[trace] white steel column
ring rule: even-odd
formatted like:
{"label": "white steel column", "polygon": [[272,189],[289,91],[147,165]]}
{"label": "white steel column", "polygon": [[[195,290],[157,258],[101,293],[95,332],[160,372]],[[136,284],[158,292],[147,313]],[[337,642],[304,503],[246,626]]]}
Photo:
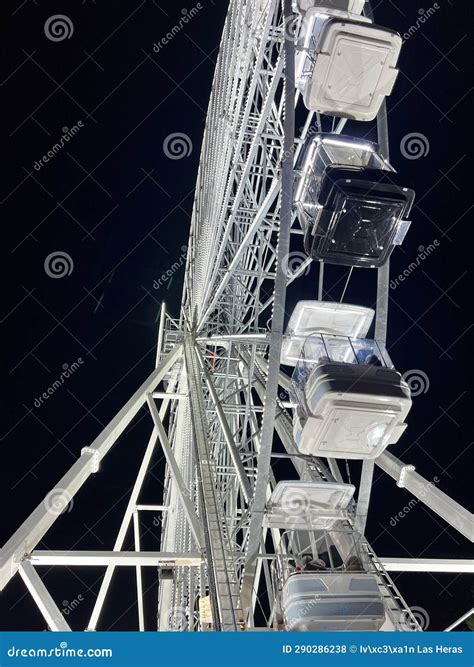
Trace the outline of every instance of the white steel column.
{"label": "white steel column", "polygon": [[[55,489],[66,495],[69,500],[73,498],[89,476],[96,470],[99,463],[103,459],[119,437],[144,404],[147,392],[153,390],[173,365],[180,352],[180,347],[176,347],[168,355],[111,421],[90,446],[82,450],[82,454],[69,470],[59,481]],[[6,585],[17,569],[19,561],[35,547],[58,518],[59,514],[52,512],[48,504],[47,495],[30,516],[14,534],[0,551],[0,591]]]}
{"label": "white steel column", "polygon": [[474,615],[474,608],[472,608],[464,614],[458,619],[444,630],[446,632],[452,631],[453,630],[470,617]]}
{"label": "white steel column", "polygon": [[400,558],[378,557],[387,571],[402,572],[427,572],[450,573],[474,573],[474,560],[460,559],[413,558]]}
{"label": "white steel column", "polygon": [[[292,219],[294,167],[295,112],[295,84],[294,80],[295,62],[295,46],[293,38],[284,31],[284,60],[285,64],[284,107],[284,141],[281,168],[281,206],[274,295],[273,315],[270,337],[269,359],[264,410],[260,441],[260,449],[245,564],[245,570],[241,592],[243,608],[247,614],[251,612],[252,593],[261,542],[264,513],[267,497],[267,489],[270,477],[271,457],[275,424],[276,404],[285,310],[287,277],[284,268],[285,260],[288,256],[290,248],[290,231]],[[284,0],[283,24],[286,28],[293,18],[291,0]]]}
{"label": "white steel column", "polygon": [[158,410],[150,394],[148,394],[147,399],[150,411],[155,424],[163,451],[169,467],[172,472],[174,480],[177,485],[180,494],[180,498],[196,543],[202,547],[203,545],[202,526],[199,518],[197,515],[189,495],[189,491],[186,487],[179,468],[170,445],[167,434],[159,415]]}
{"label": "white steel column", "polygon": [[[132,515],[135,509],[138,498],[157,442],[158,432],[156,428],[154,428],[141,463],[137,477],[126,508],[114,546],[115,552],[122,548]],[[110,565],[107,569],[94,605],[90,621],[89,620],[88,630],[95,630],[102,610],[105,599],[111,583],[114,572],[114,566]],[[170,399],[165,399],[162,404],[159,412],[160,420],[164,418],[169,407],[170,403]],[[171,382],[168,388],[172,393],[174,386]]]}
{"label": "white steel column", "polygon": [[[144,614],[143,591],[143,586],[141,565],[136,565],[137,604],[139,625],[140,632],[145,630]],[[140,538],[139,515],[136,509],[133,514],[134,545],[136,552],[140,552]]]}
{"label": "white steel column", "polygon": [[430,482],[414,471],[414,467],[404,463],[386,450],[382,455],[375,460],[376,464],[396,481],[398,486],[406,489],[472,542],[474,542],[474,516],[470,512],[437,488]]}
{"label": "white steel column", "polygon": [[64,618],[32,564],[27,560],[23,560],[19,566],[19,573],[47,623],[49,628],[53,631],[72,631]]}
{"label": "white steel column", "polygon": [[120,566],[135,567],[139,566],[152,567],[164,566],[169,567],[193,567],[202,564],[202,556],[199,552],[179,553],[164,552],[106,551],[47,551],[37,550],[31,553],[30,560],[32,565],[41,566],[89,566],[93,567],[102,566]]}

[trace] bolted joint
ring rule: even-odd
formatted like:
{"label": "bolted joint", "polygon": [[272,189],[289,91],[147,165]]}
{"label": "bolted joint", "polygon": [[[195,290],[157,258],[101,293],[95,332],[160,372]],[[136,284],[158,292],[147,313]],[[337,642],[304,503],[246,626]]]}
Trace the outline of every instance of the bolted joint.
{"label": "bolted joint", "polygon": [[410,464],[406,464],[408,465],[403,465],[400,469],[399,478],[397,482],[396,483],[399,488],[405,488],[405,479],[408,472],[414,472],[415,470],[415,466]]}
{"label": "bolted joint", "polygon": [[91,463],[91,472],[94,473],[98,472],[100,463],[99,454],[98,450],[88,447],[84,447],[81,451],[81,456],[83,455],[92,454]]}

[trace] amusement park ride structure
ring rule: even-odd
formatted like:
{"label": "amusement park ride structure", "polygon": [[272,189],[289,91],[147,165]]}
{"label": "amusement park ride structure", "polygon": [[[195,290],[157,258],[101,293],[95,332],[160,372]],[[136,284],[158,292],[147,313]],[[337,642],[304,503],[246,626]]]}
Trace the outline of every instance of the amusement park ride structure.
{"label": "amusement park ride structure", "polygon": [[[136,569],[137,628],[146,629],[142,568],[158,569],[157,629],[186,631],[305,630],[421,630],[420,625],[390,577],[389,571],[472,572],[472,563],[464,560],[379,558],[364,537],[374,471],[378,467],[468,539],[473,540],[473,516],[387,449],[402,437],[412,405],[409,387],[394,367],[386,348],[390,254],[406,235],[414,195],[389,163],[386,99],[395,84],[402,38],[391,30],[374,24],[370,4],[361,0],[251,0],[230,0],[208,111],[192,217],[181,310],[176,319],[162,306],[155,370],[57,483],[59,510],[42,502],[0,551],[0,590],[19,573],[51,630],[70,630],[38,572],[45,566],[103,566],[105,572],[87,630],[100,629],[101,614],[117,566]],[[115,542],[108,551],[42,551],[36,547],[81,486],[107,464],[105,457],[140,410],[148,410],[154,426]],[[328,263],[348,267],[350,280],[356,267],[371,273],[378,289],[374,308],[323,301],[324,268]],[[298,303],[285,330],[286,286],[304,277],[312,261],[319,262],[318,299]],[[160,447],[166,460],[165,494],[152,505],[140,504],[140,494],[154,451]],[[156,551],[141,551],[139,515],[150,510],[163,516],[160,541]],[[368,129],[376,121],[377,143],[344,134],[349,119]],[[353,461],[362,461],[360,483],[355,487],[345,473]],[[287,478],[278,475],[274,462],[285,458]],[[129,532],[134,535],[134,552],[123,549]]]}

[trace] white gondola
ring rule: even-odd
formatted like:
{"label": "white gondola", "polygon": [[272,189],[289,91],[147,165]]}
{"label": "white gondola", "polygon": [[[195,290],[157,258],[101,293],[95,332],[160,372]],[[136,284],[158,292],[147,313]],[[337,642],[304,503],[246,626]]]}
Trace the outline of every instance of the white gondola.
{"label": "white gondola", "polygon": [[319,6],[306,9],[297,41],[296,78],[297,85],[302,92],[305,105],[309,110],[330,115],[368,121],[375,119],[385,97],[391,93],[398,74],[397,63],[402,44],[401,36],[389,29],[373,25],[369,19],[353,13]]}
{"label": "white gondola", "polygon": [[[385,589],[377,579],[376,572],[367,556],[363,542],[359,541],[347,521],[342,520],[333,524],[329,529],[289,529],[282,533],[277,548],[277,559],[271,571],[278,600],[278,622],[286,631],[374,631],[382,629],[392,630],[397,619],[384,601]],[[315,485],[311,495],[321,505],[313,511],[321,516],[329,510],[321,506],[324,497],[331,505],[349,502],[351,494],[350,485],[337,485],[322,482]],[[281,488],[279,484],[272,495],[277,504],[298,490],[291,488],[291,482],[285,482]],[[269,510],[274,505],[270,501]]]}
{"label": "white gondola", "polygon": [[277,484],[267,504],[267,512],[265,520],[265,525],[271,528],[287,529],[330,530],[337,522],[347,518],[347,509],[355,494],[355,488],[352,484],[325,482],[308,482],[299,480],[291,481],[282,481]]}
{"label": "white gondola", "polygon": [[300,451],[304,454],[333,458],[356,459],[373,459],[379,456],[388,445],[396,443],[406,428],[405,419],[412,405],[409,387],[398,372],[393,369],[367,364],[362,365],[329,362],[319,364],[313,368],[304,386],[304,398],[308,415],[298,444]]}
{"label": "white gondola", "polygon": [[281,604],[286,631],[378,631],[386,621],[384,601],[375,576],[371,574],[342,571],[341,572],[297,573],[291,574],[283,586]]}
{"label": "white gondola", "polygon": [[294,366],[290,395],[294,406],[293,421],[294,441],[302,454],[332,458],[359,459],[372,459],[378,457],[388,446],[397,442],[406,428],[405,419],[412,406],[410,389],[404,379],[394,368],[385,346],[377,341],[365,338],[372,323],[374,313],[371,309],[345,304],[335,304],[323,302],[302,301],[298,303],[290,318],[282,349],[282,363]]}
{"label": "white gondola", "polygon": [[316,333],[332,334],[356,339],[365,338],[374,319],[375,311],[371,308],[342,303],[314,301],[299,301],[295,307],[289,321],[283,342],[281,362],[286,365],[295,366],[300,358],[308,335]]}
{"label": "white gondola", "polygon": [[295,202],[303,231],[305,250],[313,259],[341,265],[374,268],[384,265],[395,247],[402,243],[410,225],[407,219],[412,207],[415,196],[414,190],[406,187],[389,163],[382,156],[377,145],[371,142],[350,137],[323,134],[315,134],[306,144],[297,168],[297,185],[295,191]]}

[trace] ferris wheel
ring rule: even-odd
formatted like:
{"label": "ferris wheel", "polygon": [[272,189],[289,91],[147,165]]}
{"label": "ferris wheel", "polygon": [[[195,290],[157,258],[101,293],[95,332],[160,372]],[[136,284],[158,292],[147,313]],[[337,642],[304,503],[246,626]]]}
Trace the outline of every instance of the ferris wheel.
{"label": "ferris wheel", "polygon": [[[209,106],[196,187],[180,314],[161,309],[156,369],[58,483],[54,506],[43,501],[0,551],[0,588],[19,573],[51,630],[70,630],[40,576],[42,565],[102,566],[105,572],[87,629],[100,629],[101,615],[117,567],[131,566],[136,570],[137,628],[186,631],[305,630],[422,630],[422,626],[391,579],[389,571],[472,571],[466,561],[378,558],[365,536],[375,465],[472,541],[472,515],[389,451],[403,435],[412,408],[410,388],[394,366],[386,347],[390,254],[406,235],[415,194],[390,164],[386,102],[397,79],[401,37],[388,28],[377,25],[365,0],[247,0],[230,0]],[[149,410],[154,425],[115,543],[103,551],[41,551],[37,545],[88,477],[107,465],[106,455],[141,409]],[[153,504],[141,504],[140,495],[154,452],[160,449],[166,460],[164,495]],[[343,301],[349,281],[357,279],[357,268],[372,274],[377,296],[372,308]],[[320,267],[313,300],[302,300],[288,311],[286,288],[306,280],[313,261]],[[141,549],[140,514],[151,511],[160,515],[161,533],[154,552]],[[143,568],[157,571],[157,621],[147,618],[143,592]],[[340,266],[345,285],[341,302],[327,301],[324,267]],[[360,484],[352,484],[351,466],[362,461]],[[124,550],[127,532],[133,531],[134,551]],[[347,121],[358,123],[356,137],[348,133]]]}

